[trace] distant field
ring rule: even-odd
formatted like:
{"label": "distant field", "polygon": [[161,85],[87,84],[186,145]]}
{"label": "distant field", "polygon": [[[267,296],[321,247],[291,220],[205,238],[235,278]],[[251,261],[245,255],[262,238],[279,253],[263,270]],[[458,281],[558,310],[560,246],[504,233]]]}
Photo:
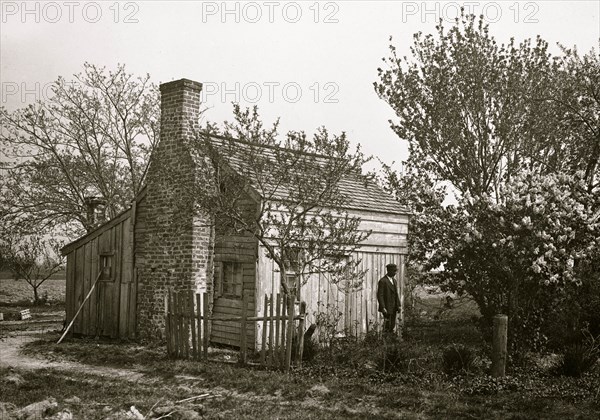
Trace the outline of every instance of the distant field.
{"label": "distant field", "polygon": [[[7,279],[12,280],[13,278],[13,274],[9,271],[0,271],[0,280],[4,280]],[[51,278],[51,279],[64,280],[66,275],[64,271],[54,274]]]}
{"label": "distant field", "polygon": [[[5,278],[0,278],[0,304],[4,303],[7,304],[33,300],[33,289],[23,280],[17,280]],[[42,297],[47,294],[49,302],[65,302],[65,290],[66,282],[64,278],[60,278],[56,279],[52,278],[44,282],[39,289],[39,296]]]}

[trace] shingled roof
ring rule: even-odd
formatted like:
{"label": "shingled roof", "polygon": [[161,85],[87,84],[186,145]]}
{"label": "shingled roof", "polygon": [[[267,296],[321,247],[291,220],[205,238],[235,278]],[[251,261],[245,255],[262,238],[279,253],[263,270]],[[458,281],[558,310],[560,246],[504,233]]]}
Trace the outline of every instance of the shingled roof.
{"label": "shingled roof", "polygon": [[[340,192],[347,197],[348,203],[343,208],[395,214],[409,214],[408,209],[398,203],[391,195],[387,193],[377,184],[369,179],[364,175],[357,173],[353,174],[348,174],[342,179],[338,185]],[[210,142],[219,149],[224,150],[223,142],[233,142],[236,146],[235,148],[227,147],[227,152],[233,151],[233,153],[228,155],[227,162],[232,168],[239,171],[247,164],[240,155],[235,153],[235,150],[239,150],[246,146],[251,147],[257,152],[267,156],[274,156],[276,149],[282,149],[274,146],[256,146],[240,140],[222,137],[213,135]],[[285,199],[287,195],[285,191],[285,187],[281,187],[277,192],[273,198],[278,199]],[[322,155],[310,154],[320,160],[326,160],[332,158]],[[297,152],[300,153],[310,155],[309,153]]]}

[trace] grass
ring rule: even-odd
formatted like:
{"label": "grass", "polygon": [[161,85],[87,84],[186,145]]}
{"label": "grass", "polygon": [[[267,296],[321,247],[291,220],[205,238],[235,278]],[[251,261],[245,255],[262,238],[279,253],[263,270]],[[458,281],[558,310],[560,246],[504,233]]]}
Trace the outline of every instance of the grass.
{"label": "grass", "polygon": [[[0,306],[8,307],[11,306],[30,306],[33,299],[33,291],[30,285],[25,280],[15,280],[11,278],[0,278]],[[51,303],[64,303],[65,297],[66,282],[64,278],[52,278],[45,281],[39,288],[39,297],[47,296],[47,301]]]}
{"label": "grass", "polygon": [[[420,302],[408,322],[400,355],[409,361],[404,373],[383,371],[373,363],[385,351],[381,341],[348,341],[331,353],[322,351],[312,363],[286,374],[257,367],[244,367],[229,363],[169,360],[163,346],[144,346],[131,342],[118,342],[95,339],[70,339],[56,346],[57,333],[44,334],[41,339],[27,344],[23,352],[28,356],[69,363],[77,362],[94,370],[72,369],[68,370],[44,369],[33,371],[0,367],[0,400],[21,406],[50,397],[56,398],[61,409],[68,408],[76,418],[103,418],[134,406],[145,415],[156,405],[170,401],[178,409],[190,409],[203,414],[205,418],[242,419],[282,418],[297,419],[445,418],[528,419],[532,418],[561,419],[567,418],[594,419],[600,416],[600,374],[597,370],[580,378],[553,377],[545,370],[534,365],[512,369],[509,377],[499,380],[486,376],[489,365],[487,350],[473,321],[473,307],[465,303],[450,309],[433,299]],[[451,377],[443,373],[441,355],[449,344],[461,344],[474,349],[476,354],[473,373]],[[144,374],[140,379],[128,380],[128,376],[101,376],[97,369],[108,368]],[[180,400],[205,394],[209,397],[197,401],[175,404]],[[10,376],[21,375],[23,382],[17,386],[11,385]],[[236,356],[222,349],[212,353],[215,359],[226,354]],[[79,396],[81,403],[68,402],[71,396]]]}

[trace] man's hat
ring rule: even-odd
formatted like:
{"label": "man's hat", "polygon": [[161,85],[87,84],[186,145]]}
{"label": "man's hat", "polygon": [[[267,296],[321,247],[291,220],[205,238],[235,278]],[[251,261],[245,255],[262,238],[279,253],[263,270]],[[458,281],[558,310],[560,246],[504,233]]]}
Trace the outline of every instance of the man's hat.
{"label": "man's hat", "polygon": [[393,270],[397,270],[397,265],[392,263],[386,265],[386,269],[389,271]]}

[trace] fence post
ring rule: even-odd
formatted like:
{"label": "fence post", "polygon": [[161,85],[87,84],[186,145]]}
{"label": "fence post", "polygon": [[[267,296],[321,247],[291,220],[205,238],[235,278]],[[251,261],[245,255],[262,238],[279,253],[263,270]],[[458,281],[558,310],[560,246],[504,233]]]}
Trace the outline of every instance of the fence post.
{"label": "fence post", "polygon": [[165,331],[167,347],[167,352],[168,356],[171,356],[172,351],[171,340],[170,321],[169,306],[169,295],[167,292],[164,296],[165,324]]}
{"label": "fence post", "polygon": [[181,307],[182,311],[183,331],[184,357],[187,359],[190,355],[190,342],[189,337],[190,339],[189,325],[188,312],[187,295],[187,291],[181,291]]}
{"label": "fence post", "polygon": [[298,366],[301,368],[302,364],[304,341],[305,316],[306,312],[306,302],[302,301],[300,304],[300,317],[298,329],[298,349],[297,353],[298,357]]}
{"label": "fence post", "polygon": [[197,325],[197,358],[201,360],[202,354],[202,316],[201,301],[201,297],[199,293],[196,293],[195,296],[197,311],[197,321],[196,319]]}
{"label": "fence post", "polygon": [[246,342],[247,340],[246,336],[247,326],[247,319],[248,301],[247,294],[245,293],[243,294],[242,303],[241,330],[240,347],[240,362],[242,365],[246,364],[247,346]]}
{"label": "fence post", "polygon": [[295,299],[295,295],[292,293],[287,295],[288,315],[287,331],[286,344],[285,365],[285,369],[289,374],[291,364],[292,346],[294,320],[294,316],[295,308],[294,310]]}
{"label": "fence post", "polygon": [[189,307],[190,325],[192,341],[192,353],[193,359],[197,360],[198,356],[197,347],[196,324],[195,326],[196,319],[194,301],[194,294],[193,289],[189,291],[188,299]]}
{"label": "fence post", "polygon": [[172,353],[172,357],[177,357],[178,351],[177,331],[176,318],[176,308],[173,290],[169,289],[169,296],[170,318],[170,323],[171,337],[170,337]]}
{"label": "fence post", "polygon": [[280,293],[277,293],[276,304],[275,332],[274,356],[277,363],[281,368],[280,351],[279,349],[280,345],[280,326],[281,304],[281,297]]}
{"label": "fence post", "polygon": [[203,295],[203,327],[204,333],[203,339],[204,345],[203,352],[205,360],[208,360],[208,356],[209,332],[209,323],[208,317],[209,313],[208,302],[208,293],[204,292]]}
{"label": "fence post", "polygon": [[499,314],[493,317],[493,335],[492,358],[492,362],[491,375],[494,377],[501,377],[505,376],[506,359],[507,351],[507,331],[508,317],[505,315]]}
{"label": "fence post", "polygon": [[268,308],[267,310],[268,302],[268,297],[266,293],[264,298],[263,317],[263,327],[262,331],[261,352],[261,364],[264,365],[266,364],[266,342],[268,322],[267,318],[268,316]]}
{"label": "fence post", "polygon": [[176,350],[175,355],[176,359],[177,358],[181,357],[182,353],[181,342],[181,325],[180,308],[178,298],[178,293],[174,290],[172,295],[174,307],[174,326],[175,335],[174,337]]}
{"label": "fence post", "polygon": [[275,305],[273,293],[271,293],[270,296],[269,322],[269,365],[272,366],[274,358],[274,349],[273,345],[274,329],[273,321],[274,311],[274,303]]}

